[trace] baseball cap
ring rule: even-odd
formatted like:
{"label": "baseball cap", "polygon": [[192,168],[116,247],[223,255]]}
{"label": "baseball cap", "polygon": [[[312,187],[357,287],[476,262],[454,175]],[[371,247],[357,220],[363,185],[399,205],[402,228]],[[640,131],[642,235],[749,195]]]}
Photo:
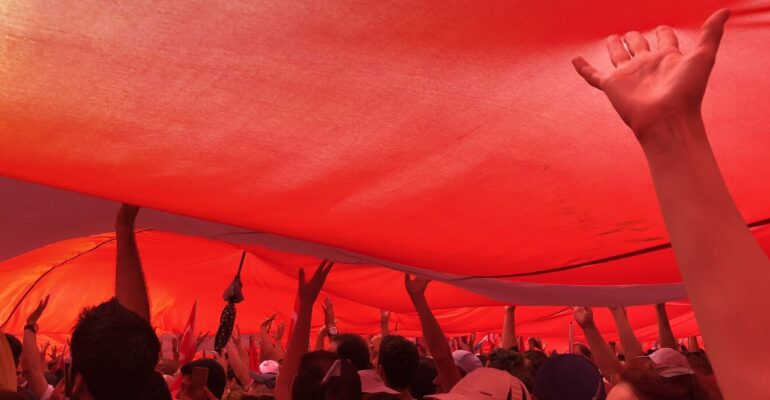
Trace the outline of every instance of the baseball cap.
{"label": "baseball cap", "polygon": [[259,372],[262,374],[278,374],[280,366],[279,366],[278,362],[277,362],[273,360],[267,360],[262,362],[259,366]]}
{"label": "baseball cap", "polygon": [[455,364],[467,374],[483,366],[479,358],[474,354],[468,351],[464,350],[455,350],[452,354]]}
{"label": "baseball cap", "polygon": [[531,397],[525,386],[520,380],[506,372],[497,369],[480,367],[476,369],[464,377],[453,387],[449,393],[439,394],[426,396],[425,399],[449,400],[529,400]]}
{"label": "baseball cap", "polygon": [[693,374],[686,356],[675,350],[670,348],[661,348],[652,353],[649,357],[655,364],[656,369],[661,376],[666,378],[676,376]]}

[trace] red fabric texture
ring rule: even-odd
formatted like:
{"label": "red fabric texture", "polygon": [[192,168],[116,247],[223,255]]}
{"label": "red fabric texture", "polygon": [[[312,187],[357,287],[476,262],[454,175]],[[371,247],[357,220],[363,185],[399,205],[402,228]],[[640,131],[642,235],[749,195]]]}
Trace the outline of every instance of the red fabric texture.
{"label": "red fabric texture", "polygon": [[[609,34],[635,30],[648,32],[661,22],[675,28],[685,52],[691,47],[695,29],[716,7],[734,8],[704,104],[704,116],[721,170],[746,220],[758,226],[755,233],[764,246],[770,205],[767,132],[770,53],[759,51],[770,39],[770,2],[750,0],[619,1],[453,2],[283,2],[240,0],[227,2],[138,1],[111,3],[83,0],[40,3],[10,0],[0,10],[0,175],[305,241],[303,245],[324,244],[342,254],[364,255],[384,262],[464,277],[484,276],[516,283],[595,285],[677,284],[681,281],[669,249],[654,250],[668,241],[641,150],[604,97],[575,74],[569,60],[580,54],[599,67],[609,68],[602,40]],[[59,312],[45,314],[40,324],[52,335],[67,333],[80,307],[110,297],[114,243],[106,234],[54,244],[2,263],[0,317],[16,333],[30,304],[49,292]],[[199,298],[201,329],[211,329],[222,305],[216,300],[237,262],[238,245],[146,231],[140,235],[153,304],[153,321],[160,330],[181,330],[188,305]],[[380,307],[396,312],[402,332],[415,332],[418,326],[403,292],[402,273],[371,265],[338,265],[326,289],[339,304],[342,329],[372,332]],[[313,267],[317,259],[246,245],[251,254],[247,302],[239,306],[249,317],[276,311],[289,320],[298,266]],[[438,282],[428,291],[431,303],[448,333],[495,330],[500,324],[502,302]],[[523,335],[566,338],[568,314],[563,307],[524,308],[519,319]],[[680,334],[696,333],[688,305],[671,310]],[[630,312],[641,335],[653,321],[649,307]]]}
{"label": "red fabric texture", "polygon": [[[0,295],[3,330],[21,334],[27,316],[46,293],[51,295],[49,306],[39,321],[41,335],[60,340],[69,333],[81,309],[108,299],[113,295],[115,247],[114,234],[105,234],[56,243],[0,263],[0,282],[6,289]],[[240,245],[165,232],[146,230],[137,233],[137,240],[144,267],[151,304],[152,322],[159,332],[182,333],[190,320],[189,305],[197,300],[196,330],[215,332],[222,305],[221,290],[229,284],[242,252]],[[406,336],[420,336],[420,325],[404,288],[404,278],[402,273],[378,266],[337,264],[333,268],[321,295],[332,298],[340,331],[373,334],[379,332],[379,309],[392,310],[390,328]],[[319,263],[318,259],[250,246],[242,272],[245,300],[238,304],[238,324],[244,333],[258,332],[261,320],[277,312],[279,320],[290,322],[297,285],[298,267],[304,267],[309,275]],[[441,282],[432,282],[427,292],[428,300],[447,335],[466,335],[470,332],[487,333],[501,330],[504,305]],[[516,315],[517,335],[542,337],[553,346],[565,345],[572,313],[568,307],[547,306],[543,307],[518,307]],[[653,342],[657,335],[653,306],[630,307],[629,318],[643,341]],[[688,303],[677,303],[669,306],[672,325],[679,338],[699,333]],[[600,328],[612,339],[615,330],[609,314],[600,309],[596,313]],[[320,302],[314,310],[313,327],[316,331],[324,321]]]}

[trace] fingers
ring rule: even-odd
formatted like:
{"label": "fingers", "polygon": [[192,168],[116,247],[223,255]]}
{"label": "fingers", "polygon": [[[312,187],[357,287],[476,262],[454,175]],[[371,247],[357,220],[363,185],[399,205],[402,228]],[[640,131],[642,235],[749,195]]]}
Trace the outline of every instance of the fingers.
{"label": "fingers", "polygon": [[699,43],[699,47],[716,55],[724,30],[724,26],[730,15],[730,11],[727,9],[722,9],[711,15],[702,27]]}
{"label": "fingers", "polygon": [[617,67],[625,62],[630,61],[631,58],[623,44],[619,35],[613,35],[608,38],[607,43],[607,47],[610,58],[613,65]]}
{"label": "fingers", "polygon": [[572,60],[573,65],[578,73],[584,78],[586,82],[597,89],[602,90],[603,80],[602,74],[581,57],[578,57]]}
{"label": "fingers", "polygon": [[636,56],[642,53],[650,51],[650,47],[647,41],[640,33],[635,31],[632,31],[625,34],[623,39],[627,46],[631,55]]}
{"label": "fingers", "polygon": [[656,33],[658,44],[658,49],[679,49],[679,45],[677,36],[671,28],[667,26],[660,26],[656,28]]}

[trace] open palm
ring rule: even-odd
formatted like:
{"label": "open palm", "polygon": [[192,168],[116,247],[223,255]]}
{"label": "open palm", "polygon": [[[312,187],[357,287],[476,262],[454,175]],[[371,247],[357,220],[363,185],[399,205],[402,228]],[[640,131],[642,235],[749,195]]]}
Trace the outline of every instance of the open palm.
{"label": "open palm", "polygon": [[580,57],[573,60],[574,67],[588,83],[604,92],[621,117],[634,131],[640,139],[646,129],[671,113],[681,112],[698,112],[715,59],[726,21],[729,16],[729,10],[720,10],[712,15],[703,25],[698,43],[694,51],[684,56],[680,51],[676,35],[671,28],[662,26],[657,28],[658,48],[653,51],[644,37],[637,32],[628,32],[622,39],[616,35],[609,37],[607,46],[610,58],[616,69],[607,73],[603,73],[597,70]]}

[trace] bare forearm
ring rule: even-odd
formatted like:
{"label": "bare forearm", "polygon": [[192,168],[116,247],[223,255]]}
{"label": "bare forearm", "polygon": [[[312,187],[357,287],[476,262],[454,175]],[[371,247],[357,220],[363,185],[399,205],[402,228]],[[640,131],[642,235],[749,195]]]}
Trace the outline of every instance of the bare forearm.
{"label": "bare forearm", "polygon": [[643,349],[641,344],[636,337],[632,329],[623,309],[619,308],[611,309],[612,314],[615,321],[621,343],[626,359],[630,359],[639,356],[643,354]]}
{"label": "bare forearm", "polygon": [[324,331],[322,331],[317,335],[314,349],[317,351],[326,349],[325,348],[325,335]]}
{"label": "bare forearm", "polygon": [[301,304],[296,323],[292,331],[285,357],[276,385],[276,400],[291,400],[291,385],[299,369],[299,365],[302,357],[309,347],[309,337],[312,314],[312,305]]}
{"label": "bare forearm", "polygon": [[[748,345],[735,345],[741,343],[759,343],[770,335],[770,300],[755,293],[763,293],[770,278],[770,262],[749,232],[724,182],[707,139],[701,115],[689,114],[672,117],[650,128],[659,140],[643,145],[678,265],[698,320],[704,340],[710,346],[713,363],[726,393],[758,393],[761,377],[770,375],[770,366],[763,355]],[[725,329],[725,321],[738,321],[740,325]],[[733,368],[739,364],[746,368]]]}
{"label": "bare forearm", "polygon": [[420,318],[424,339],[427,346],[436,364],[438,375],[443,389],[447,392],[462,378],[454,363],[454,360],[446,336],[431,311],[424,297],[422,298],[413,299],[414,306]]}
{"label": "bare forearm", "polygon": [[275,360],[274,355],[275,351],[274,346],[272,342],[272,338],[270,337],[269,333],[264,330],[261,332],[260,349],[260,361]]}
{"label": "bare forearm", "polygon": [[656,311],[658,323],[659,342],[661,347],[678,350],[677,342],[670,324],[664,304],[656,305]]}
{"label": "bare forearm", "polygon": [[593,354],[595,362],[604,376],[613,384],[618,383],[622,372],[622,365],[605,341],[595,325],[591,324],[592,325],[581,327],[584,333],[590,349]]}
{"label": "bare forearm", "polygon": [[249,384],[252,380],[247,367],[241,354],[239,347],[229,343],[227,347],[228,351],[228,360],[231,367],[234,373],[238,379],[244,386]]}
{"label": "bare forearm", "polygon": [[150,321],[150,309],[145,280],[134,234],[133,225],[127,226],[121,226],[119,223],[116,227],[117,255],[116,264],[116,282],[115,291],[116,297],[122,305],[149,321]]}
{"label": "bare forearm", "polygon": [[511,348],[517,345],[517,342],[515,328],[515,308],[511,306],[512,307],[506,307],[505,312],[503,327],[502,342],[501,347],[507,349]]}
{"label": "bare forearm", "polygon": [[45,379],[44,372],[41,361],[41,357],[37,346],[35,333],[25,328],[24,332],[21,358],[23,370],[23,375],[29,384],[29,388],[37,398],[43,396],[49,385]]}

